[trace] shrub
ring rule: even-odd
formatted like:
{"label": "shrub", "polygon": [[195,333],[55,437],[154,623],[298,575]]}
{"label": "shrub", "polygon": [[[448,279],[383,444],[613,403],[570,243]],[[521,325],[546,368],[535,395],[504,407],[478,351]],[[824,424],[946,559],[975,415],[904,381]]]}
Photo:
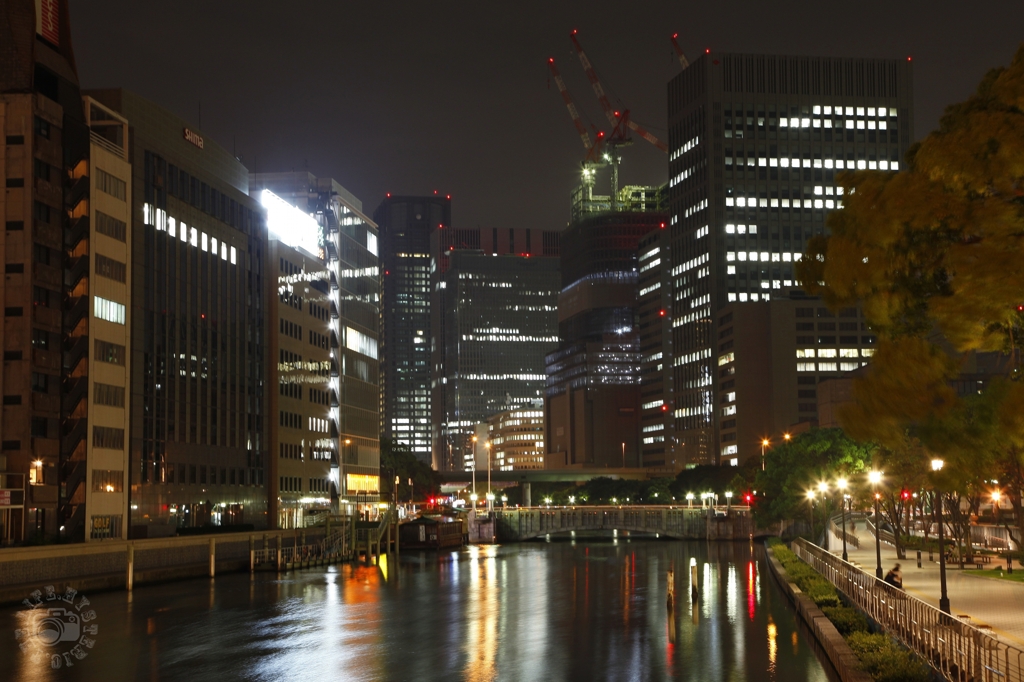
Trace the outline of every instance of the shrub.
{"label": "shrub", "polygon": [[801,587],[805,594],[810,598],[820,607],[832,606],[837,607],[841,605],[838,595],[832,585],[821,579],[813,581],[808,581],[805,587]]}
{"label": "shrub", "polygon": [[842,606],[823,606],[822,611],[829,620],[833,623],[840,634],[845,637],[858,632],[868,632],[868,623],[865,617],[859,612],[853,608]]}
{"label": "shrub", "polygon": [[916,655],[900,647],[889,637],[883,634],[871,634],[864,632],[855,632],[846,638],[851,648],[861,661],[862,668],[878,682],[928,682],[931,678],[931,671]]}

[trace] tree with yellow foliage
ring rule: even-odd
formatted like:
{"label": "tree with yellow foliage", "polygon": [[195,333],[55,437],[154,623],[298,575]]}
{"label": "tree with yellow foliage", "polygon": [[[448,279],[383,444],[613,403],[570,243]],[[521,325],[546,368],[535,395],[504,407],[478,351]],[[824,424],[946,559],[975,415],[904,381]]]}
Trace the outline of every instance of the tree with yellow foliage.
{"label": "tree with yellow foliage", "polygon": [[[938,129],[908,151],[907,172],[860,171],[839,176],[847,196],[844,208],[829,215],[830,236],[812,238],[805,258],[798,264],[797,275],[809,292],[821,295],[831,308],[861,303],[868,322],[878,336],[878,346],[868,373],[854,385],[855,404],[839,416],[850,435],[897,448],[912,427],[927,451],[947,453],[953,465],[968,468],[987,460],[1013,503],[1020,532],[1024,532],[1024,383],[1020,379],[1020,352],[1024,322],[1024,44],[1008,67],[990,70],[972,97],[947,109]],[[993,382],[977,410],[958,398],[950,383],[973,353],[993,351],[1006,354],[1005,380]],[[949,439],[949,432],[959,424],[965,438]]]}

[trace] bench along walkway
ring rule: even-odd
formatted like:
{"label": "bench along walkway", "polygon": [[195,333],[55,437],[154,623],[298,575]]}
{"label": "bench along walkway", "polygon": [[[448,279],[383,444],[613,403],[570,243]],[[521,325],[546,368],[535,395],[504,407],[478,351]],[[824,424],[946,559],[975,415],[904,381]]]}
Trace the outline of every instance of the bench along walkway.
{"label": "bench along walkway", "polygon": [[[1024,584],[983,577],[1004,564],[992,563],[980,570],[971,565],[961,571],[958,564],[946,564],[947,591],[950,602],[951,615],[981,629],[989,631],[1001,640],[1024,649]],[[907,560],[897,559],[895,548],[882,540],[881,547],[883,574],[899,561],[903,575],[903,586],[907,593],[937,608],[939,604],[940,587],[938,553],[930,563],[927,552],[923,552],[921,568],[917,567],[915,550],[907,550]],[[852,534],[859,536],[859,549],[848,544],[849,561],[871,575],[875,574],[876,560],[874,538],[863,521],[857,521]],[[833,535],[829,540],[829,549],[835,556],[842,556],[841,536]],[[1024,572],[1024,568],[1016,566],[1014,570]]]}

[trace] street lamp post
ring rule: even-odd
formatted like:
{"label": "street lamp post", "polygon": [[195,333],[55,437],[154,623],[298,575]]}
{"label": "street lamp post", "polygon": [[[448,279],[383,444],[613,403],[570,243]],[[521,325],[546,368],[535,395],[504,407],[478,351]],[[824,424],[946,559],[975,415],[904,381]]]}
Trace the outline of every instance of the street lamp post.
{"label": "street lamp post", "polygon": [[474,511],[476,506],[476,491],[475,480],[476,458],[476,444],[478,439],[475,435],[471,437],[472,445],[472,498],[474,502]]}
{"label": "street lamp post", "polygon": [[488,510],[489,514],[492,510],[492,506],[493,496],[491,486],[491,442],[487,441],[485,444],[485,451],[486,449],[488,463],[487,472],[488,477],[487,482],[487,488]]}
{"label": "street lamp post", "polygon": [[693,503],[694,495],[691,491],[686,494],[686,499],[688,503],[688,507],[692,509]]}
{"label": "street lamp post", "polygon": [[809,525],[810,529],[809,532],[812,542],[814,537],[813,526],[813,503],[815,499],[815,494],[814,490],[809,490],[805,492],[808,503],[809,515]]}
{"label": "street lamp post", "polygon": [[[945,559],[944,542],[944,534],[942,513],[943,503],[941,493],[937,484],[933,494],[936,502],[938,529],[939,550],[940,560],[940,599],[939,604],[940,610],[947,614],[950,614],[950,606],[947,592]],[[933,459],[931,462],[932,469],[936,474],[941,471],[944,465],[944,460],[940,459]]]}
{"label": "street lamp post", "polygon": [[843,546],[842,558],[844,562],[848,561],[847,544],[846,519],[846,496],[845,492],[848,483],[846,478],[840,478],[837,482],[837,486],[840,491],[841,497],[842,536]]}
{"label": "street lamp post", "polygon": [[727,501],[727,512],[731,512],[731,499],[733,495],[734,494],[730,491],[726,491],[725,494]]}
{"label": "street lamp post", "polygon": [[874,515],[876,546],[876,578],[883,579],[883,572],[880,553],[880,537],[879,494],[877,488],[882,478],[882,473],[876,470],[869,472],[869,480],[873,486],[874,506]]}
{"label": "street lamp post", "polygon": [[769,444],[770,442],[768,438],[763,438],[761,442],[761,449],[762,469],[764,472],[765,468],[765,449]]}
{"label": "street lamp post", "polygon": [[829,535],[827,511],[826,500],[826,495],[828,491],[828,483],[822,480],[818,485],[818,490],[821,494],[822,502],[822,509],[823,529],[824,547],[827,551],[830,543],[829,540]]}

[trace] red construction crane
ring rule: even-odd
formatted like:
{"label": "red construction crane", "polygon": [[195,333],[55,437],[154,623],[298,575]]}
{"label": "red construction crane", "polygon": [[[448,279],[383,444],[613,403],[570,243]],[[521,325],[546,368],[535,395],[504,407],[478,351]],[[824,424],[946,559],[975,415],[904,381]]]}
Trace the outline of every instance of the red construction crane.
{"label": "red construction crane", "polygon": [[624,119],[627,127],[664,152],[668,153],[668,145],[631,119],[628,110],[617,112],[611,104],[591,63],[576,36],[578,30],[573,30],[570,36],[578,54],[581,63],[604,111],[610,122],[614,125],[618,125],[620,118]]}
{"label": "red construction crane", "polygon": [[689,64],[684,52],[678,42],[678,33],[674,33],[670,39],[683,69],[688,68]]}
{"label": "red construction crane", "polygon": [[548,62],[550,70],[553,76],[559,91],[568,110],[576,129],[579,134],[584,145],[588,152],[592,149],[592,145],[589,134],[582,121],[575,105],[554,62],[554,58],[549,58]]}

